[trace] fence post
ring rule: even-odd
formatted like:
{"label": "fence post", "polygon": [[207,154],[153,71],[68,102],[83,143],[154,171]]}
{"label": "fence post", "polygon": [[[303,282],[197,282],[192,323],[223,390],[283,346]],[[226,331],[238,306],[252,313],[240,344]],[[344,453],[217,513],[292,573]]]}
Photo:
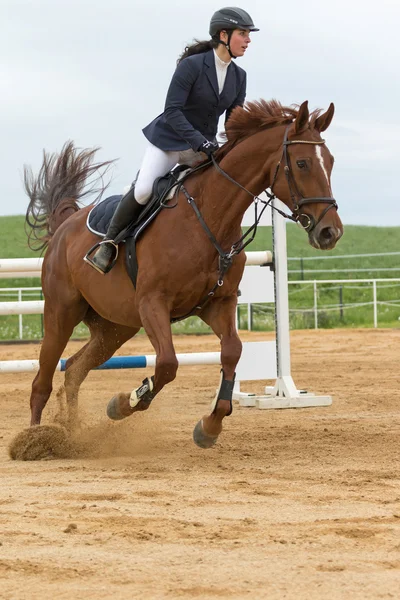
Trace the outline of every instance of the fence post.
{"label": "fence post", "polygon": [[377,328],[378,326],[377,309],[377,291],[376,280],[373,280],[373,306],[374,324],[374,328]]}
{"label": "fence post", "polygon": [[[19,339],[22,340],[23,338],[23,318],[21,313],[19,316]],[[21,302],[22,300],[22,291],[20,287],[18,290],[18,301]]]}
{"label": "fence post", "polygon": [[317,296],[317,282],[315,279],[313,283],[314,293],[314,328],[317,329],[318,329],[318,315]]}
{"label": "fence post", "polygon": [[343,300],[343,286],[340,286],[339,289],[339,296],[340,314],[340,320],[343,321],[344,313],[343,309],[344,305]]}

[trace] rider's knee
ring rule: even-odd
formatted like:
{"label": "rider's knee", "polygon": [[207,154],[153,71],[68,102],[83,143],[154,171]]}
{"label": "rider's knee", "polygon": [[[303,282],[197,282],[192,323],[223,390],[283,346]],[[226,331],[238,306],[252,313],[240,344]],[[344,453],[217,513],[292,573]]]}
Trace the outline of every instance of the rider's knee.
{"label": "rider's knee", "polygon": [[142,205],[145,205],[149,199],[151,195],[152,191],[152,185],[150,185],[146,182],[142,183],[139,180],[135,185],[135,198],[138,203]]}

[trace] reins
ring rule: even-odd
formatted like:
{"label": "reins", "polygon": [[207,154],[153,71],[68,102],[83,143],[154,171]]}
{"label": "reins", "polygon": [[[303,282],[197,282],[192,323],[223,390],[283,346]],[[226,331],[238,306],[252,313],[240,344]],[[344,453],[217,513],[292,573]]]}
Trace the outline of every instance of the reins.
{"label": "reins", "polygon": [[[290,125],[285,128],[282,156],[275,169],[271,185],[269,186],[270,192],[266,189],[264,191],[268,198],[267,202],[254,194],[235,180],[221,168],[212,154],[210,160],[190,170],[183,178],[176,182],[176,195],[181,189],[193,210],[203,229],[219,255],[218,264],[219,270],[217,282],[213,287],[190,312],[183,316],[171,319],[171,323],[184,319],[203,309],[214,295],[217,289],[223,285],[223,278],[231,266],[234,256],[243,251],[245,247],[253,241],[256,235],[258,226],[265,209],[269,206],[285,218],[298,223],[309,233],[317,226],[328,211],[332,208],[338,209],[338,205],[333,197],[317,197],[307,198],[303,197],[298,188],[292,171],[288,149],[288,145],[301,144],[324,145],[326,140],[315,141],[299,140],[288,140],[288,133]],[[242,190],[252,197],[255,209],[255,220],[253,224],[237,241],[233,243],[229,252],[224,251],[205,222],[194,199],[188,192],[183,184],[189,176],[205,167],[210,165],[210,161],[219,173]],[[292,216],[274,206],[272,202],[276,197],[273,188],[276,182],[282,161],[284,164],[284,170],[293,206]],[[324,203],[328,204],[316,222],[313,217],[299,211],[305,204]],[[264,204],[261,210],[258,214],[258,203]],[[304,217],[308,220],[306,226],[301,222]],[[173,207],[164,206],[168,209]]]}

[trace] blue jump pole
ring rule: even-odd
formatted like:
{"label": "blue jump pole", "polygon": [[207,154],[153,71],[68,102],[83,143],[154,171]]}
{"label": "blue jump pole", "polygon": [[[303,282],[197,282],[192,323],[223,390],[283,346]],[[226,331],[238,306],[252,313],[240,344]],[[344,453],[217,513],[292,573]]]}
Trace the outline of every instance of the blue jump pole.
{"label": "blue jump pole", "polygon": [[[143,368],[147,367],[147,356],[119,356],[117,357],[113,357],[101,365],[92,370],[106,370],[138,368]],[[67,359],[60,359],[61,367],[60,371],[65,371],[66,367]]]}
{"label": "blue jump pole", "polygon": [[[93,370],[129,369],[155,367],[156,361],[156,355],[142,355],[140,356],[119,356],[113,357],[95,369]],[[184,353],[176,355],[178,360],[179,365],[220,365],[220,352],[202,352],[200,353]],[[35,360],[5,361],[0,361],[0,373],[35,372],[39,369],[39,362],[36,358]],[[67,359],[61,359],[56,367],[56,371],[65,371],[66,367]]]}

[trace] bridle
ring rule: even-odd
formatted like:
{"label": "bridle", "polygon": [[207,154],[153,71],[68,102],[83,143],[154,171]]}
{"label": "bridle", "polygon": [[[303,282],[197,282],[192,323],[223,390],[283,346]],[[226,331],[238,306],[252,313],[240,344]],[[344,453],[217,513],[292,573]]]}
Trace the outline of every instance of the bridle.
{"label": "bridle", "polygon": [[[280,167],[283,162],[284,166],[284,171],[288,185],[293,207],[291,219],[298,223],[310,234],[321,221],[327,212],[332,208],[338,209],[338,205],[333,197],[317,197],[305,198],[300,192],[296,183],[291,165],[288,149],[289,145],[299,144],[320,145],[325,145],[325,140],[316,141],[298,140],[288,140],[289,125],[285,130],[281,160],[279,161],[275,170],[272,182],[270,186],[272,198],[276,198],[273,189],[276,182]],[[314,217],[300,211],[304,205],[322,203],[328,204],[317,220],[316,222]],[[267,194],[270,198],[270,194],[267,191]]]}
{"label": "bridle", "polygon": [[[288,150],[288,145],[303,144],[323,145],[325,141],[288,140],[290,125],[286,128],[284,136],[282,156],[276,167],[270,188],[271,192],[264,190],[268,197],[267,202],[255,195],[235,180],[221,168],[212,154],[211,159],[192,169],[180,179],[176,180],[172,187],[176,187],[175,195],[182,191],[188,202],[193,209],[202,227],[218,254],[218,279],[213,287],[190,312],[182,316],[171,319],[171,323],[178,321],[201,311],[214,295],[219,287],[223,285],[224,276],[231,266],[234,257],[244,250],[244,248],[254,240],[261,217],[265,209],[269,206],[283,216],[300,224],[309,234],[317,226],[328,211],[332,208],[339,209],[335,199],[331,197],[322,197],[304,198],[300,192],[296,183],[291,166]],[[194,199],[185,188],[184,183],[190,175],[208,166],[211,161],[215,169],[222,175],[253,198],[255,210],[255,223],[233,244],[228,252],[223,249],[207,225]],[[292,215],[288,215],[275,206],[272,202],[276,197],[273,190],[282,162],[293,205]],[[312,216],[299,212],[305,204],[326,203],[327,206],[316,222]],[[171,206],[162,203],[163,208],[175,208],[177,203]],[[264,206],[258,214],[258,203]],[[305,226],[301,220],[307,219]]]}

